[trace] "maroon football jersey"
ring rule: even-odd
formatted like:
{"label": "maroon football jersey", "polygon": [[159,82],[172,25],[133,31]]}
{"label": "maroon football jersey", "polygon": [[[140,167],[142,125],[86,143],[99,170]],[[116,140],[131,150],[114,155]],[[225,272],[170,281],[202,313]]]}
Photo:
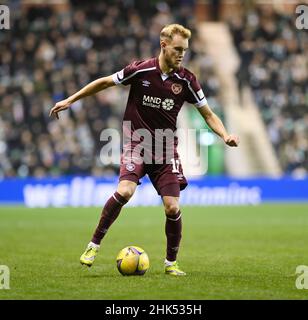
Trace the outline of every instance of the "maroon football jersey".
{"label": "maroon football jersey", "polygon": [[185,101],[195,105],[197,107],[203,107],[207,102],[201,87],[194,74],[182,67],[175,71],[169,74],[163,74],[159,66],[158,58],[152,58],[144,61],[134,61],[123,69],[113,75],[113,79],[116,84],[131,85],[126,108],[123,120],[126,125],[129,121],[130,128],[123,126],[124,136],[132,135],[137,129],[145,129],[149,131],[153,139],[155,139],[155,129],[170,129],[175,133],[178,113]]}

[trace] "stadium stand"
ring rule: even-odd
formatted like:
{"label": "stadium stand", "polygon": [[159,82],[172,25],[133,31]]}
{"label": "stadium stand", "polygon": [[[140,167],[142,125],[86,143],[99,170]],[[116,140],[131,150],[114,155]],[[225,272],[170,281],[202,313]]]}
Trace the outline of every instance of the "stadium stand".
{"label": "stadium stand", "polygon": [[[61,121],[55,121],[48,117],[49,110],[56,102],[72,94],[91,81],[99,77],[114,73],[135,59],[142,59],[156,55],[159,49],[158,34],[163,25],[175,21],[187,25],[195,34],[196,27],[193,15],[194,1],[184,1],[180,7],[175,0],[161,3],[138,1],[93,1],[89,2],[71,1],[71,10],[60,11],[49,5],[28,6],[26,10],[16,1],[10,32],[0,33],[0,94],[1,98],[0,121],[0,177],[36,177],[70,175],[91,175],[95,176],[113,174],[118,170],[117,165],[103,166],[100,160],[100,153],[103,143],[100,139],[100,132],[106,128],[120,129],[125,99],[128,92],[125,88],[113,88],[95,96],[76,102],[69,112],[61,114]],[[190,62],[187,66],[199,74],[201,83],[207,96],[216,110],[221,112],[219,100],[219,82],[213,73],[211,61],[200,47],[197,36],[193,40],[187,58]],[[219,170],[223,171],[223,163]]]}
{"label": "stadium stand", "polygon": [[250,8],[248,12],[239,16],[234,16],[229,23],[234,42],[241,59],[237,74],[239,88],[242,93],[247,84],[252,89],[254,97],[267,128],[268,136],[273,145],[282,168],[285,173],[300,176],[306,176],[308,169],[308,89],[308,59],[307,55],[308,43],[307,35],[305,30],[301,31],[297,30],[294,25],[294,16],[274,10],[272,6],[262,6],[254,8]]}

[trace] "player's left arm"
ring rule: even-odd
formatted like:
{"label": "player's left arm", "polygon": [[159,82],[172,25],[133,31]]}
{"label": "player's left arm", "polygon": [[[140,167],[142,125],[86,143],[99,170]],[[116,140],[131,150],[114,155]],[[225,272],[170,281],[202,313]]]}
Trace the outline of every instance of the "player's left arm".
{"label": "player's left arm", "polygon": [[212,111],[208,104],[206,104],[202,106],[197,108],[197,109],[205,121],[208,125],[216,134],[222,138],[227,145],[233,147],[237,147],[239,144],[239,137],[236,135],[232,134],[228,134],[228,133],[220,118]]}

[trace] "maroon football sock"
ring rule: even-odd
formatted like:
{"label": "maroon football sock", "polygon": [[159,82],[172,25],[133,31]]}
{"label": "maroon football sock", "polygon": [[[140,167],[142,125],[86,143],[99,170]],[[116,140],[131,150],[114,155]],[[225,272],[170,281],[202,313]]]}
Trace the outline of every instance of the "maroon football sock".
{"label": "maroon football sock", "polygon": [[117,192],[115,192],[113,196],[107,201],[103,209],[101,217],[98,225],[94,233],[91,241],[94,243],[99,245],[101,241],[107,232],[112,223],[115,221],[119,214],[122,208],[127,202],[127,200]]}
{"label": "maroon football sock", "polygon": [[167,215],[166,213],[166,218],[165,231],[167,239],[167,252],[166,259],[169,261],[175,261],[179,248],[181,238],[182,226],[181,212],[180,211],[175,215]]}

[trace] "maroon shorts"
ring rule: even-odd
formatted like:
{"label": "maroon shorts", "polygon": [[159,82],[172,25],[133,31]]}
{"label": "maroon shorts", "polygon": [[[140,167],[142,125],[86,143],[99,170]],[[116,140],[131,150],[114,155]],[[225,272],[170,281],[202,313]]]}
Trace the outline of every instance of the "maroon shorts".
{"label": "maroon shorts", "polygon": [[171,163],[158,164],[152,163],[154,164],[139,163],[142,161],[134,161],[133,159],[129,159],[123,160],[124,158],[122,154],[121,158],[120,173],[119,181],[126,180],[132,181],[139,185],[140,183],[140,179],[147,174],[149,177],[158,194],[162,196],[168,196],[179,197],[180,191],[185,189],[187,185],[187,181],[184,175],[183,176],[183,171],[178,154],[176,151],[174,157],[171,161]]}

